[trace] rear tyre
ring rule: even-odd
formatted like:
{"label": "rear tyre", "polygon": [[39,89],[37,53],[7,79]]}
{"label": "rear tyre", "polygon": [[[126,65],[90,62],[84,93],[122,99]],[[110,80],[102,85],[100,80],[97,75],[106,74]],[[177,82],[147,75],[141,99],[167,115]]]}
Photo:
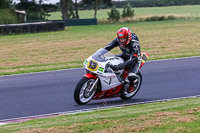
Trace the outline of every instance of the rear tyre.
{"label": "rear tyre", "polygon": [[95,82],[95,79],[91,79],[84,77],[79,81],[79,82],[76,87],[74,93],[74,99],[76,103],[81,105],[82,104],[86,104],[91,100],[95,93],[97,89],[95,88],[97,88],[95,85],[95,87],[91,92],[89,91],[91,87],[92,87]]}
{"label": "rear tyre", "polygon": [[134,85],[134,90],[130,92],[127,92],[127,94],[121,93],[123,94],[119,97],[125,100],[128,99],[132,98],[135,94],[136,95],[140,88],[142,81],[142,76],[140,72],[140,70],[137,74],[137,81],[136,79],[137,83],[135,84]]}

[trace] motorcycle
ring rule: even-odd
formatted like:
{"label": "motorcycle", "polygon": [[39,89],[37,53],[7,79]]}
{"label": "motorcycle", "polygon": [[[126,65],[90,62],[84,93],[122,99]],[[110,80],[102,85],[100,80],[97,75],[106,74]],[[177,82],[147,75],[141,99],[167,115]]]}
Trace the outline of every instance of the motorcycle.
{"label": "motorcycle", "polygon": [[[139,91],[142,81],[142,75],[140,71],[138,71],[136,80],[134,80],[134,85],[132,90],[127,90],[128,87],[129,89],[129,85],[125,84],[125,80],[129,80],[126,78],[128,77],[129,69],[126,69],[115,71],[110,68],[111,64],[114,65],[118,65],[124,62],[123,58],[118,57],[110,52],[103,48],[102,48],[97,51],[91,56],[84,61],[83,66],[86,70],[86,73],[81,79],[78,83],[75,88],[74,95],[74,99],[77,104],[86,104],[91,100],[101,99],[108,98],[119,97],[125,100],[125,99],[129,99],[133,97]],[[142,52],[141,54],[142,60],[140,67],[140,68],[143,66],[147,59],[149,55],[149,53]]]}

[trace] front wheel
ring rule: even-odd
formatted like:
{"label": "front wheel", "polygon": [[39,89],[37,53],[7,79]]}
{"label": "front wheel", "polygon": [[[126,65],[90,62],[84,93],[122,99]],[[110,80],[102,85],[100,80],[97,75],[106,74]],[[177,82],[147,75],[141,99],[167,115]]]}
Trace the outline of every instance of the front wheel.
{"label": "front wheel", "polygon": [[89,102],[91,100],[95,93],[97,89],[96,89],[97,87],[95,86],[93,90],[90,92],[91,87],[92,87],[96,80],[95,79],[91,79],[84,77],[79,81],[79,82],[76,87],[74,93],[74,99],[77,104],[85,104]]}
{"label": "front wheel", "polygon": [[133,82],[135,82],[134,85],[134,90],[130,92],[127,92],[127,94],[123,94],[119,97],[121,98],[125,100],[125,99],[129,99],[133,97],[135,95],[137,95],[135,94],[139,91],[142,81],[142,76],[140,72],[137,73],[137,79]]}

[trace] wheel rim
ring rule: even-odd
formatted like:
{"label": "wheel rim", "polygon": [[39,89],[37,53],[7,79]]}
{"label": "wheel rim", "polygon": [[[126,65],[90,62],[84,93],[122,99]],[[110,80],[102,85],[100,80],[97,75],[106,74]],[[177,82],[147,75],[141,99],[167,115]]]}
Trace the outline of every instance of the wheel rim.
{"label": "wheel rim", "polygon": [[96,88],[95,90],[94,88],[92,92],[89,92],[90,89],[93,85],[95,81],[94,79],[89,79],[89,81],[88,79],[82,87],[79,95],[80,100],[82,103],[86,103],[91,100],[95,93]]}
{"label": "wheel rim", "polygon": [[134,85],[134,90],[126,95],[126,97],[133,97],[131,96],[135,95],[135,92],[136,94],[139,88],[140,88],[141,78],[138,74],[137,77],[137,84]]}

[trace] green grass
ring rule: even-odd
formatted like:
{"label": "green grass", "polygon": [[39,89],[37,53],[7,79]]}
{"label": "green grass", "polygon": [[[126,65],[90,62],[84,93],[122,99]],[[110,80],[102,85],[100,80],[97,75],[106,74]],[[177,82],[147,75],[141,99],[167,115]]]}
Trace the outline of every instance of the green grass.
{"label": "green grass", "polygon": [[[139,17],[158,16],[163,15],[172,15],[186,17],[200,17],[200,5],[188,5],[184,6],[177,6],[159,7],[150,7],[138,8],[134,8],[135,12],[135,16],[136,18]],[[79,13],[79,15],[81,19],[88,18],[94,18],[94,11],[92,10],[80,10]],[[99,10],[98,9],[97,16],[98,20],[107,20],[108,16],[107,12],[110,12],[110,9],[106,9],[102,10],[103,9]],[[53,12],[49,18],[47,19],[52,20],[60,20],[61,18],[61,12]],[[120,8],[119,10],[122,14],[123,9]]]}
{"label": "green grass", "polygon": [[[54,70],[66,69],[70,68],[81,67],[84,60],[100,48],[105,46],[109,43],[116,37],[116,33],[119,28],[125,26],[129,27],[139,36],[141,47],[141,51],[150,53],[149,60],[153,60],[162,59],[182,57],[199,56],[200,54],[200,40],[199,36],[200,30],[200,19],[189,19],[185,20],[162,21],[156,22],[132,22],[111,24],[107,24],[84,26],[76,26],[66,27],[65,31],[51,32],[46,33],[30,34],[18,35],[0,36],[0,54],[1,52],[0,61],[0,75],[4,75],[25,73],[45,71]],[[117,49],[112,50],[115,54],[119,54],[120,52],[119,48],[115,48]]]}
{"label": "green grass", "polygon": [[191,99],[186,99],[176,100],[165,102],[137,105],[127,107],[119,108],[115,108],[84,113],[75,114],[71,115],[67,115],[56,117],[41,119],[37,119],[24,122],[11,124],[0,126],[0,132],[5,133],[9,133],[18,131],[22,131],[19,133],[48,132],[52,132],[56,133],[65,132],[102,132],[106,133],[113,132],[199,132],[200,130],[199,126],[200,118],[200,98],[193,98]]}

